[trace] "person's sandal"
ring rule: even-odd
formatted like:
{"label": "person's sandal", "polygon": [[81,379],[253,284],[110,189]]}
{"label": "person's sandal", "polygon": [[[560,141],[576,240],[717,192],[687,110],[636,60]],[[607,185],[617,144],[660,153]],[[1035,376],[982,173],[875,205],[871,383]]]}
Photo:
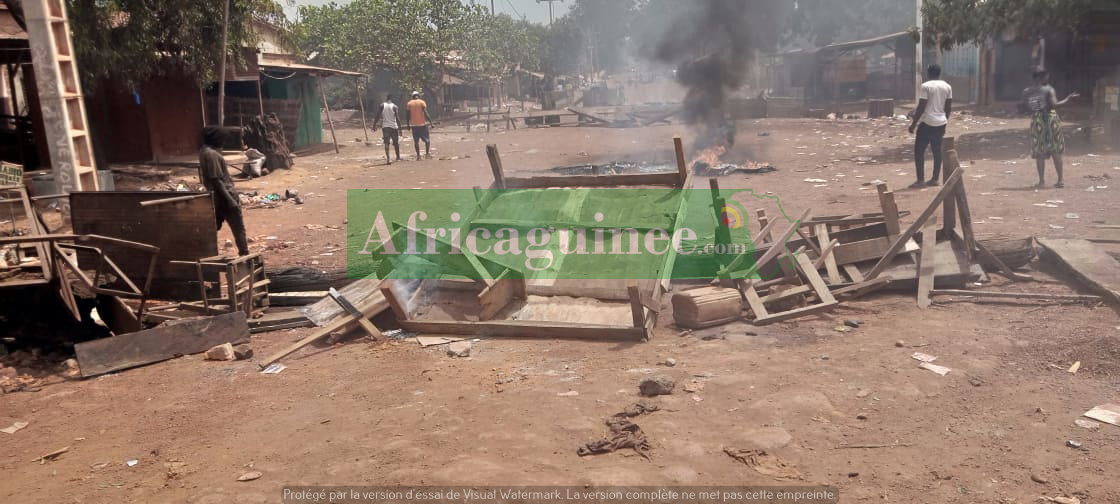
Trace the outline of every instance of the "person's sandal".
{"label": "person's sandal", "polygon": [[1064,183],[1060,181],[1054,184],[1055,189],[1056,188],[1064,188]]}
{"label": "person's sandal", "polygon": [[929,187],[941,185],[939,181],[935,179],[932,179],[925,183],[925,186]]}
{"label": "person's sandal", "polygon": [[918,181],[908,186],[908,188],[913,189],[919,189],[923,187],[924,187],[924,182],[920,181]]}

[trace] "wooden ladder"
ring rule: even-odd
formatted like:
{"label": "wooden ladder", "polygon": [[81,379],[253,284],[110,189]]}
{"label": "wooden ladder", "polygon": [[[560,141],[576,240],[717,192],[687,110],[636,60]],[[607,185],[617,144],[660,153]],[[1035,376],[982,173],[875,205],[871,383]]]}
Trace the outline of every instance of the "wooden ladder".
{"label": "wooden ladder", "polygon": [[[36,82],[53,173],[59,193],[67,194],[73,191],[94,191],[100,189],[95,166],[80,82],[70,36],[70,30],[64,0],[25,0],[23,4],[32,59],[35,68]],[[66,198],[60,200],[64,214],[69,215],[70,207]]]}

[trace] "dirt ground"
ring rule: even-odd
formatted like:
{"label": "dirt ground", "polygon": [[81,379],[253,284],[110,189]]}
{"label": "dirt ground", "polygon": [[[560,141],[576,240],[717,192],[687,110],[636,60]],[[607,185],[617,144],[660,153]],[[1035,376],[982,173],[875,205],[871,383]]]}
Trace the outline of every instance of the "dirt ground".
{"label": "dirt ground", "polygon": [[[886,292],[849,302],[829,314],[763,327],[735,324],[689,333],[676,329],[666,307],[650,343],[624,343],[538,339],[485,339],[475,343],[469,358],[450,358],[443,347],[422,348],[410,341],[371,342],[362,339],[302,351],[288,358],[282,374],[260,374],[254,361],[211,363],[196,355],[84,381],[49,380],[41,391],[0,395],[0,422],[29,421],[28,428],[0,436],[0,501],[16,503],[102,502],[277,503],[285,485],[787,485],[724,454],[724,447],[765,449],[801,475],[794,483],[836,485],[844,502],[1029,503],[1043,496],[1075,496],[1085,503],[1120,503],[1114,470],[1120,463],[1120,427],[1104,424],[1092,431],[1073,422],[1092,406],[1116,400],[1120,377],[1120,318],[1109,307],[958,301],[938,297],[930,310],[917,310],[913,294]],[[560,128],[472,133],[460,126],[435,129],[432,158],[385,165],[381,146],[363,144],[361,130],[340,130],[341,151],[298,158],[293,170],[238,183],[239,190],[278,193],[298,188],[306,203],[247,210],[248,231],[270,265],[344,265],[346,188],[466,188],[491,182],[484,145],[498,144],[507,174],[588,162],[671,160],[674,134],[691,144],[697,132],[679,124],[634,129]],[[914,177],[906,123],[893,120],[763,119],[738,123],[738,141],[727,160],[772,162],[778,172],[721,178],[720,186],[776,194],[790,214],[811,207],[816,216],[879,211],[872,180],[886,180],[896,191],[900,208],[919,213],[937,190],[905,190]],[[956,137],[978,235],[1077,237],[1090,232],[1094,221],[1120,222],[1117,200],[1120,155],[1071,132],[1065,189],[1034,189],[1035,165],[1027,156],[1025,119],[971,115],[956,117],[948,133]],[[637,383],[652,374],[667,374],[678,381],[676,393],[653,400],[662,410],[635,419],[653,444],[650,461],[629,451],[580,458],[576,447],[606,435],[604,419],[639,400]],[[993,274],[991,289],[1071,293],[1077,289],[1035,263],[1037,283],[1013,285]],[[252,336],[258,358],[311,332],[301,328]],[[917,367],[913,351],[934,355],[953,371],[944,377]],[[31,463],[31,459],[67,445],[70,450],[50,463]],[[842,319],[859,319],[863,326],[845,333],[833,330]],[[258,481],[236,482],[248,470],[264,473]],[[171,180],[194,178],[191,169],[177,169]],[[1065,371],[1075,360],[1083,363],[1076,375]],[[413,158],[410,140],[401,150]]]}

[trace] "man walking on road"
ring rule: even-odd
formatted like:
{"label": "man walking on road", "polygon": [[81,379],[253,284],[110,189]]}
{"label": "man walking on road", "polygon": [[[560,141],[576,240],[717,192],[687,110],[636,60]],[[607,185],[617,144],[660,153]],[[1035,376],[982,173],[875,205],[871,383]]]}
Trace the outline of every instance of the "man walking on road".
{"label": "man walking on road", "polygon": [[378,124],[382,124],[382,132],[386,158],[386,164],[391,166],[390,149],[390,141],[394,147],[397,161],[401,161],[399,145],[399,122],[398,107],[393,101],[392,95],[387,95],[385,101],[377,111],[374,121],[374,129],[376,130]]}
{"label": "man walking on road", "polygon": [[426,102],[420,98],[420,92],[414,91],[412,94],[412,99],[406,104],[407,112],[408,126],[411,128],[417,159],[420,159],[420,152],[419,143],[421,139],[425,142],[425,157],[430,158],[430,129],[431,120],[427,110]]}
{"label": "man walking on road", "polygon": [[[910,134],[916,132],[915,145],[915,160],[917,181],[909,187],[935,186],[939,184],[938,180],[942,166],[942,141],[952,106],[952,88],[948,83],[940,79],[941,69],[938,64],[928,66],[928,80],[921,85],[918,98],[919,102],[909,129]],[[932,176],[928,182],[924,182],[924,169],[925,151],[927,146],[932,147],[934,167]]]}

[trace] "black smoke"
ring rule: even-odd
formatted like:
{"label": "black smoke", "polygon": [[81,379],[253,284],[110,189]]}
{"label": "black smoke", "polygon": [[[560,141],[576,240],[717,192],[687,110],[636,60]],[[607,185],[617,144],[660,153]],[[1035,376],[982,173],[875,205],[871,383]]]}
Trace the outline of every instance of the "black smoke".
{"label": "black smoke", "polygon": [[743,86],[749,76],[750,67],[758,51],[772,50],[780,38],[795,3],[789,0],[695,0],[681,3],[687,5],[676,10],[670,30],[666,30],[654,54],[656,60],[676,66],[676,78],[687,90],[683,105],[682,119],[690,124],[702,124],[719,129],[706,136],[721,140],[730,132],[729,147],[734,141],[734,127],[724,120],[729,94]]}

